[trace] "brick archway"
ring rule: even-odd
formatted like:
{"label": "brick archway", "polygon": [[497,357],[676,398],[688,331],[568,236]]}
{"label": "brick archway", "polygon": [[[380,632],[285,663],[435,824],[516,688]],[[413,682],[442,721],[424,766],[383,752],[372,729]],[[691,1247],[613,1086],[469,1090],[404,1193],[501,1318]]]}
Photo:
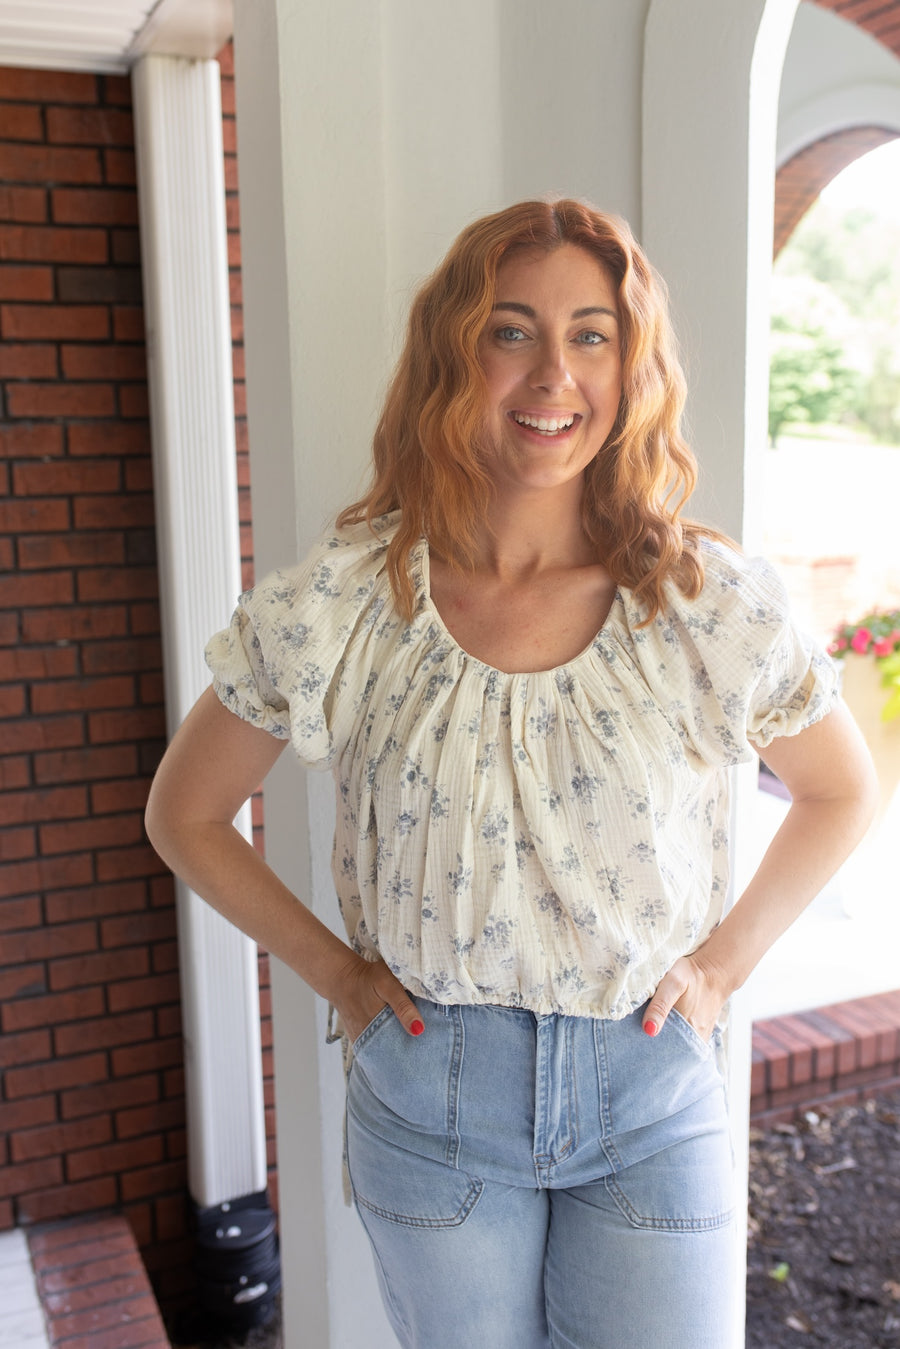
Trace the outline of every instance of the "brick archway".
{"label": "brick archway", "polygon": [[827,184],[845,167],[863,155],[898,136],[896,131],[873,126],[850,128],[825,136],[805,147],[784,164],[776,173],[775,196],[774,253],[776,257],[787,242],[800,220]]}
{"label": "brick archway", "polygon": [[[774,256],[778,255],[802,217],[825,186],[846,166],[869,151],[897,137],[898,132],[877,126],[852,127],[829,135],[805,147],[782,166],[776,175],[774,237]],[[885,0],[812,0],[815,4],[862,28],[900,58],[900,6]]]}

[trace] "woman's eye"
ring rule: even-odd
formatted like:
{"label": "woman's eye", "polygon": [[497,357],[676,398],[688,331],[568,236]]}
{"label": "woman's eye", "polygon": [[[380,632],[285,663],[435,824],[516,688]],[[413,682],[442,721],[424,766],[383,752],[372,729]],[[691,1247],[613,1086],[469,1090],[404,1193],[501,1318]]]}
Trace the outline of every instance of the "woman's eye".
{"label": "woman's eye", "polygon": [[608,339],[603,333],[593,330],[579,334],[578,341],[583,344],[588,345],[595,345],[605,343]]}
{"label": "woman's eye", "polygon": [[515,326],[509,325],[496,330],[495,336],[502,342],[516,342],[524,339],[524,334],[522,330]]}

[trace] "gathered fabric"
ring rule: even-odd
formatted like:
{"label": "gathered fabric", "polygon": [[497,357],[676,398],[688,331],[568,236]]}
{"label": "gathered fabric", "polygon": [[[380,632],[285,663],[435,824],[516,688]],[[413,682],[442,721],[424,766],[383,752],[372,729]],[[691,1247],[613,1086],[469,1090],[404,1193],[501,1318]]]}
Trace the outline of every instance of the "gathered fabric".
{"label": "gathered fabric", "polygon": [[290,742],[304,765],[334,773],[337,805],[333,876],[349,941],[366,958],[382,958],[411,993],[441,1004],[500,1005],[545,1014],[620,1019],[644,1003],[675,959],[700,945],[724,915],[728,900],[729,769],[780,736],[796,734],[827,714],[836,696],[836,672],[828,656],[793,625],[781,582],[768,564],[711,541],[704,544],[705,584],[694,601],[669,585],[664,610],[645,627],[643,606],[627,588],[619,588],[603,628],[583,652],[553,670],[502,673],[464,651],[445,627],[430,597],[428,544],[421,539],[410,561],[418,605],[409,623],[394,604],[384,561],[399,517],[389,515],[370,530],[364,523],[328,533],[299,566],[274,572],[241,598],[231,623],[206,649],[217,695],[237,716]]}

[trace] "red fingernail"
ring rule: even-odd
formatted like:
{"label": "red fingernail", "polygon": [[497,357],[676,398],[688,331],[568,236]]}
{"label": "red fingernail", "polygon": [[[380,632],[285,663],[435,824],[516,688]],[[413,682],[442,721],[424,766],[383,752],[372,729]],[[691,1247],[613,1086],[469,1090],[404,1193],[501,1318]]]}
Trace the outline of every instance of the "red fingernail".
{"label": "red fingernail", "polygon": [[421,1020],[417,1019],[410,1024],[410,1034],[417,1036],[422,1034],[425,1028],[424,1024]]}
{"label": "red fingernail", "polygon": [[658,1027],[655,1021],[649,1019],[644,1022],[643,1028],[646,1034],[652,1037],[658,1033]]}

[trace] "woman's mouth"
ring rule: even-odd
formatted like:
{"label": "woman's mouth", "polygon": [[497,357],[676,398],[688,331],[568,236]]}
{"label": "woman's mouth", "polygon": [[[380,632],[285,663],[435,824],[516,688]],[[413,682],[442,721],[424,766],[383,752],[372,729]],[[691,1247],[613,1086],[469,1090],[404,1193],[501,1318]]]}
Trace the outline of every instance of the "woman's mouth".
{"label": "woman's mouth", "polygon": [[557,435],[571,429],[579,415],[572,413],[553,416],[547,416],[514,411],[510,415],[517,424],[531,430],[547,436]]}

